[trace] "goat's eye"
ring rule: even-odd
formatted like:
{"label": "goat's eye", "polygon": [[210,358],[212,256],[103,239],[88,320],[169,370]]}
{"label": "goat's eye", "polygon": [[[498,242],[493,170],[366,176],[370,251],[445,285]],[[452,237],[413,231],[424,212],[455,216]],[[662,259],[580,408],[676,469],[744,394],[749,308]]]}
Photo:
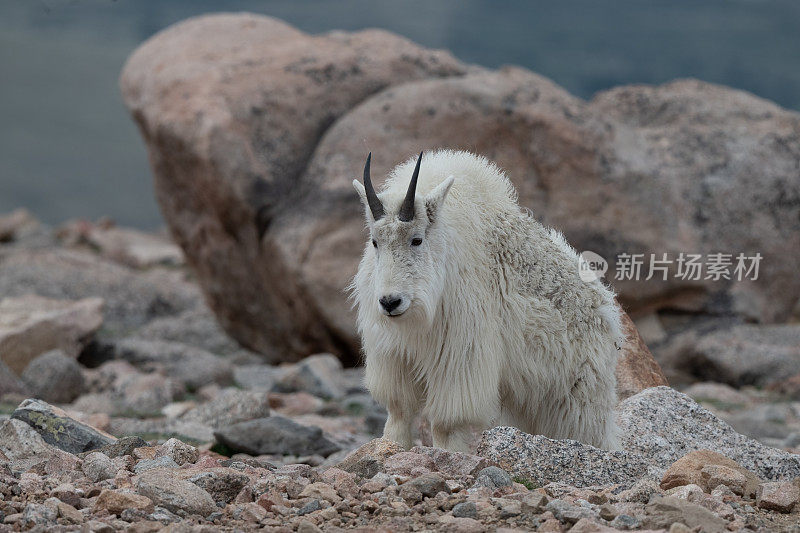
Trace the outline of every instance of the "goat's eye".
{"label": "goat's eye", "polygon": [[377,244],[376,240],[373,239],[372,242],[373,247],[377,248]]}
{"label": "goat's eye", "polygon": [[418,246],[422,244],[422,239],[417,237],[412,239],[411,244],[413,246]]}

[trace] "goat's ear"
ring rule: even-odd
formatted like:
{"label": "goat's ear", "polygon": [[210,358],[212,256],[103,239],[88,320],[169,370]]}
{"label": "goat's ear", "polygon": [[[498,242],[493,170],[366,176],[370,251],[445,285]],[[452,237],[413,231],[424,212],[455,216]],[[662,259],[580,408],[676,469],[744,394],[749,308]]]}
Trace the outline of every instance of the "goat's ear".
{"label": "goat's ear", "polygon": [[451,175],[442,182],[425,197],[425,204],[426,212],[429,222],[433,224],[444,201],[454,182],[455,177]]}
{"label": "goat's ear", "polygon": [[365,188],[362,183],[355,179],[352,182],[355,189],[358,194],[363,207],[365,213],[365,217],[370,224],[374,223],[373,217],[368,201]]}

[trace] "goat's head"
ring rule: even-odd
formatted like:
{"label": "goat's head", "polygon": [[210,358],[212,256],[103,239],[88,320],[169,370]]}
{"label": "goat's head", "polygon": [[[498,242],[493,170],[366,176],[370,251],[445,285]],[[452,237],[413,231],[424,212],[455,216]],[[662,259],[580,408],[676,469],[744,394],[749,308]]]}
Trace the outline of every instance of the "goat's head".
{"label": "goat's head", "polygon": [[362,201],[371,238],[366,247],[361,269],[368,268],[371,272],[363,272],[368,278],[370,295],[362,294],[361,305],[374,305],[381,314],[390,317],[399,317],[416,306],[430,318],[442,291],[444,271],[443,259],[447,244],[445,231],[438,231],[437,217],[454,179],[451,175],[425,196],[417,197],[416,192],[422,158],[420,153],[407,190],[402,200],[385,192],[378,195],[373,188],[370,176],[371,152],[364,167],[364,185],[354,179],[353,184]]}

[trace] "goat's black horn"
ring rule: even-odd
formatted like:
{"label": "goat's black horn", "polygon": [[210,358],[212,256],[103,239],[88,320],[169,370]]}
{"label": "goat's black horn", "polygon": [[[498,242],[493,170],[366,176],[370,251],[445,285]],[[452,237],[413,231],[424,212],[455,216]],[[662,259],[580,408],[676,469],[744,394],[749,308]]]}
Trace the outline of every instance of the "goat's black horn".
{"label": "goat's black horn", "polygon": [[411,180],[408,190],[399,212],[398,216],[401,221],[409,221],[413,219],[415,214],[415,196],[417,183],[423,152],[420,152]]}
{"label": "goat's black horn", "polygon": [[370,177],[370,173],[371,151],[367,158],[364,169],[363,178],[368,204],[374,220],[378,220],[384,216],[384,208],[373,187]]}

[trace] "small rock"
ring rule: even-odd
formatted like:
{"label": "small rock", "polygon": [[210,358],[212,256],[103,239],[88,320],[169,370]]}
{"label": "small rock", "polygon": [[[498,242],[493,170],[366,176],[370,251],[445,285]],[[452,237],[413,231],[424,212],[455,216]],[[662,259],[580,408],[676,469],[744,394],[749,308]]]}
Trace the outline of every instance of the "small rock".
{"label": "small rock", "polygon": [[218,429],[235,424],[256,419],[261,419],[270,416],[270,409],[267,395],[256,391],[248,391],[233,389],[225,389],[216,398],[193,409],[181,417],[181,421],[199,422]]}
{"label": "small rock", "polygon": [[26,385],[0,358],[0,396],[12,393],[17,394],[23,397],[31,395]]}
{"label": "small rock", "polygon": [[175,438],[171,438],[159,447],[158,454],[169,457],[176,463],[179,465],[183,465],[187,463],[195,463],[199,457],[199,451],[195,447],[185,443]]}
{"label": "small rock", "polygon": [[45,501],[46,506],[48,503],[56,508],[58,518],[60,519],[68,524],[81,524],[85,521],[83,514],[74,507],[56,498],[50,498]]}
{"label": "small rock", "polygon": [[476,505],[472,502],[463,502],[457,504],[453,507],[452,512],[453,516],[457,517],[466,518],[477,518],[477,509]]}
{"label": "small rock", "polygon": [[692,528],[698,527],[703,531],[709,533],[722,533],[726,531],[726,521],[703,507],[674,497],[662,497],[656,499],[645,507],[647,517],[643,520],[642,525],[651,529],[668,528],[675,522],[680,522]]}
{"label": "small rock", "polygon": [[473,487],[486,487],[493,490],[503,487],[511,487],[513,482],[509,474],[504,470],[495,466],[489,466],[478,472]]}
{"label": "small rock", "polygon": [[50,492],[50,496],[57,498],[61,501],[77,508],[80,507],[80,497],[77,492],[75,487],[71,484],[65,483],[56,487]]}
{"label": "small rock", "polygon": [[58,510],[52,506],[43,504],[29,503],[25,507],[22,513],[21,524],[26,528],[38,527],[43,528],[54,525],[58,517]]}
{"label": "small rock", "polygon": [[553,514],[555,518],[564,523],[573,524],[584,518],[590,518],[594,517],[594,513],[588,509],[572,504],[564,500],[556,499],[551,501],[546,505],[545,509]]}
{"label": "small rock", "polygon": [[137,475],[150,470],[168,468],[166,469],[174,468],[178,468],[179,465],[170,457],[166,456],[162,456],[154,459],[144,459],[139,461],[134,467],[134,471]]}
{"label": "small rock", "polygon": [[170,378],[184,384],[188,390],[195,391],[205,385],[215,383],[221,385],[230,385],[233,381],[233,368],[230,362],[200,348],[179,343],[160,340],[152,340],[133,337],[124,339],[114,344],[114,353],[115,359],[125,360],[141,370],[147,371],[155,365],[161,367]]}
{"label": "small rock", "polygon": [[102,310],[103,300],[99,298],[88,298],[76,301],[50,299],[34,295],[0,299],[0,359],[19,376],[32,360],[41,354],[51,350],[60,349],[68,356],[76,358],[103,322]]}
{"label": "small rock", "polygon": [[432,497],[441,492],[450,493],[450,490],[442,476],[435,473],[428,473],[415,478],[412,480],[404,484],[403,487],[412,487],[418,490],[423,496]]}
{"label": "small rock", "polygon": [[234,367],[234,379],[235,383],[245,389],[265,392],[273,390],[275,384],[286,371],[284,368],[265,364],[249,364]]}
{"label": "small rock", "polygon": [[639,520],[629,515],[621,514],[614,518],[610,523],[611,527],[621,530],[634,530],[640,528],[641,524]]}
{"label": "small rock", "polygon": [[759,486],[757,497],[757,506],[761,508],[776,511],[783,513],[789,513],[795,508],[800,500],[800,491],[797,484],[789,481],[764,483]]}
{"label": "small rock", "polygon": [[297,511],[297,515],[301,516],[320,510],[321,508],[320,500],[314,499],[306,504]]}
{"label": "small rock", "polygon": [[368,442],[352,452],[343,460],[336,465],[338,469],[353,473],[362,478],[372,478],[384,469],[384,461],[389,457],[395,454],[402,452],[403,448],[398,444],[392,441],[382,438],[378,438]]}
{"label": "small rock", "polygon": [[613,505],[607,503],[601,505],[599,509],[599,516],[603,519],[609,521],[613,520],[619,513]]}
{"label": "small rock", "polygon": [[436,470],[435,464],[432,458],[426,455],[410,452],[401,452],[387,458],[384,462],[384,468],[387,473],[415,477]]}
{"label": "small rock", "polygon": [[98,482],[104,480],[114,478],[118,469],[109,457],[103,453],[95,452],[91,452],[83,459],[82,469],[85,475],[94,482]]}
{"label": "small rock", "polygon": [[342,372],[342,365],[338,358],[330,354],[318,354],[307,357],[287,370],[277,381],[272,389],[278,392],[291,392],[304,391],[321,398],[328,399],[335,399],[342,398],[346,392]]}
{"label": "small rock", "polygon": [[133,453],[136,448],[147,447],[149,446],[148,442],[137,436],[128,436],[119,438],[116,442],[101,447],[96,450],[98,452],[103,453],[110,458],[133,455]]}
{"label": "small rock", "polygon": [[156,504],[174,513],[197,514],[205,517],[217,509],[213,499],[207,492],[191,482],[177,478],[170,469],[154,469],[143,473],[140,477],[137,486],[137,492],[151,500]]}
{"label": "small rock", "polygon": [[703,467],[700,474],[705,482],[705,489],[710,492],[720,485],[728,487],[735,493],[742,496],[745,492],[748,481],[747,477],[740,471],[726,466],[710,464]]}
{"label": "small rock", "polygon": [[651,479],[647,478],[643,478],[635,483],[631,488],[618,494],[618,500],[620,501],[642,503],[648,503],[652,495],[660,492],[658,483]]}
{"label": "small rock", "polygon": [[[670,465],[661,480],[660,487],[665,490],[683,485],[694,484],[698,485],[708,492],[718,485],[731,483],[730,488],[740,494],[754,495],[759,482],[758,477],[754,474],[727,457],[711,450],[696,450],[688,453]],[[709,467],[721,467],[725,468],[711,468]]]}
{"label": "small rock", "polygon": [[63,411],[40,400],[29,399],[22,402],[11,415],[13,419],[23,421],[37,431],[47,443],[73,454],[93,450],[116,441],[114,437],[72,418]]}
{"label": "small rock", "polygon": [[227,446],[232,450],[257,455],[270,454],[289,455],[304,455],[319,454],[326,457],[342,448],[324,437],[321,428],[301,425],[289,419],[278,416],[266,418],[260,418],[228,426],[219,430],[214,433],[217,441]]}
{"label": "small rock", "polygon": [[199,472],[190,471],[191,475],[188,480],[209,493],[216,502],[230,503],[239,494],[249,481],[248,476],[231,468],[219,467],[206,469]]}
{"label": "small rock", "polygon": [[60,403],[69,403],[82,394],[85,388],[85,380],[79,364],[72,358],[67,356],[60,350],[52,350],[36,357],[27,366],[21,376],[34,396],[47,402]]}
{"label": "small rock", "polygon": [[682,392],[698,402],[713,402],[718,405],[722,404],[730,407],[747,405],[752,402],[747,395],[728,385],[719,383],[709,382],[704,382],[700,383],[695,383]]}
{"label": "small rock", "polygon": [[0,216],[0,243],[4,243],[18,240],[22,234],[29,233],[39,226],[39,223],[27,209],[19,208]]}
{"label": "small rock", "polygon": [[429,456],[433,461],[436,470],[448,476],[453,476],[476,475],[478,471],[493,465],[486,458],[470,454],[450,451],[439,448],[422,446],[418,446],[411,449],[410,451],[418,454],[423,454]]}
{"label": "small rock", "polygon": [[94,502],[94,510],[104,510],[111,514],[121,515],[124,510],[128,509],[132,509],[146,513],[151,513],[154,509],[153,501],[144,496],[135,493],[115,490],[103,490]]}
{"label": "small rock", "polygon": [[330,484],[319,482],[308,484],[299,495],[302,498],[313,498],[322,500],[326,500],[332,504],[335,505],[342,501],[342,499],[337,493],[335,489]]}
{"label": "small rock", "polygon": [[297,533],[322,533],[322,530],[317,526],[311,522],[307,520],[303,520],[298,524],[297,529]]}

